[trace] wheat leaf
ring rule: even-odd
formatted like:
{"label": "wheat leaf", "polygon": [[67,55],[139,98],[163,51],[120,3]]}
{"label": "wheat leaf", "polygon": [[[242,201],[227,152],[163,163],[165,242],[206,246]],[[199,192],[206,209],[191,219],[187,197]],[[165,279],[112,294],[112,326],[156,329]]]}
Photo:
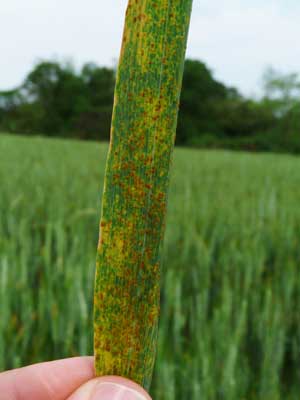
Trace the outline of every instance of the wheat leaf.
{"label": "wheat leaf", "polygon": [[170,164],[174,143],[187,37],[192,4],[192,0],[130,0],[127,9],[123,40],[117,76],[110,144],[105,177],[96,272],[94,312],[94,341],[97,375],[120,375],[130,378],[148,389],[151,381],[156,349],[159,311],[160,273],[160,250],[164,232]]}

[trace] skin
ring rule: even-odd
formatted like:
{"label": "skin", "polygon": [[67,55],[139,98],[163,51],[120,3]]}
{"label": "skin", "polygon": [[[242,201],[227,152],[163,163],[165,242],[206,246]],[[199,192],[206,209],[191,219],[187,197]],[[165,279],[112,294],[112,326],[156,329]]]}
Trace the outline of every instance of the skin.
{"label": "skin", "polygon": [[0,373],[0,389],[1,399],[6,400],[78,400],[95,398],[91,395],[95,394],[97,399],[106,398],[98,388],[105,384],[105,388],[109,383],[113,386],[126,388],[131,393],[137,393],[134,397],[127,396],[128,399],[137,398],[141,398],[147,400],[151,400],[148,394],[137,384],[124,378],[116,376],[106,376],[95,379],[94,364],[94,357],[77,357],[67,359],[41,363],[22,368]]}
{"label": "skin", "polygon": [[65,400],[80,386],[94,377],[94,357],[78,357],[42,363],[26,367],[5,372],[0,374],[0,392],[5,394],[5,400]]}

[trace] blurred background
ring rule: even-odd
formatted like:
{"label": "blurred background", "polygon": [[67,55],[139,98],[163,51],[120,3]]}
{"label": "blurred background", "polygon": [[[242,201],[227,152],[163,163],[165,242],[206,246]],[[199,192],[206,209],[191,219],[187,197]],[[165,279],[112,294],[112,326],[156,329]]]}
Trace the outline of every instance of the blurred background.
{"label": "blurred background", "polygon": [[[300,392],[300,247],[299,243],[300,225],[300,137],[300,50],[296,41],[300,34],[300,3],[293,0],[232,0],[222,1],[194,0],[194,5],[185,67],[170,191],[166,234],[163,252],[161,315],[158,356],[151,392],[155,400],[224,400],[297,400]],[[127,0],[109,2],[68,0],[12,0],[1,5],[0,24],[0,327],[0,370],[67,356],[92,353],[92,306],[94,269],[102,188],[110,128],[115,78]]]}
{"label": "blurred background", "polygon": [[[296,153],[300,151],[298,136],[300,121],[300,82],[298,74],[300,51],[294,43],[300,32],[298,21],[300,7],[296,2],[277,0],[250,3],[237,0],[210,2],[204,0],[195,2],[194,6],[183,86],[176,144],[192,147],[225,148],[258,151],[275,151]],[[120,0],[103,5],[94,0],[86,2],[64,0],[59,3],[46,0],[40,2],[29,0],[21,6],[18,0],[14,0],[2,6],[0,34],[6,40],[1,43],[0,110],[0,130],[7,132],[29,135],[42,135],[94,140],[108,140],[109,136],[115,75],[126,5],[126,1]]]}

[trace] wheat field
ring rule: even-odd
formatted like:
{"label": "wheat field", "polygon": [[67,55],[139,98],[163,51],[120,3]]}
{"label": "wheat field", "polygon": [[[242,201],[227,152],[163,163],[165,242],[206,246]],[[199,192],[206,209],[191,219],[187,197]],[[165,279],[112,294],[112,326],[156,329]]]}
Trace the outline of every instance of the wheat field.
{"label": "wheat field", "polygon": [[[300,386],[300,159],[292,156],[192,150],[179,148],[175,150],[171,180],[166,232],[162,256],[161,311],[158,354],[151,392],[155,400],[295,400],[299,398]],[[81,354],[92,354],[92,305],[96,248],[98,239],[98,226],[107,144],[20,137],[0,134],[0,371],[32,363]]]}

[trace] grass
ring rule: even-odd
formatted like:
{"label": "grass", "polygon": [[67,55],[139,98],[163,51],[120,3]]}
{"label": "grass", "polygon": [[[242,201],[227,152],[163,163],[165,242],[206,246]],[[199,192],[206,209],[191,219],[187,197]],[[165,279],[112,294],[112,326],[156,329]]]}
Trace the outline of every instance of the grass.
{"label": "grass", "polygon": [[[155,400],[250,400],[297,400],[300,392],[300,242],[300,158],[287,156],[176,149],[174,158],[163,259],[162,302],[158,354],[152,391]],[[55,358],[92,353],[92,307],[95,259],[98,236],[98,223],[107,145],[102,144],[0,135],[0,370]]]}

